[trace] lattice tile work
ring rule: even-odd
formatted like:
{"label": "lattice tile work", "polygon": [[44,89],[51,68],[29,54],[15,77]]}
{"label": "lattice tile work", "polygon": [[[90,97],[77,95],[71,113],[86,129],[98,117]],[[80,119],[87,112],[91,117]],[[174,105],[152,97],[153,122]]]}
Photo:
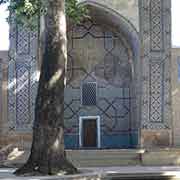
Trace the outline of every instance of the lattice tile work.
{"label": "lattice tile work", "polygon": [[22,55],[26,55],[29,54],[30,50],[30,35],[29,31],[26,28],[19,26],[17,28],[17,35],[16,46],[16,50],[19,55],[24,54]]}
{"label": "lattice tile work", "polygon": [[140,35],[143,43],[142,55],[143,71],[143,82],[142,104],[141,123],[143,129],[155,129],[153,130],[162,129],[170,129],[171,119],[171,105],[169,104],[171,91],[169,87],[171,83],[170,72],[170,64],[171,40],[170,36],[171,16],[171,8],[169,0],[139,0],[140,17],[141,33]]}
{"label": "lattice tile work", "polygon": [[35,100],[37,89],[38,78],[37,77],[37,50],[36,48],[38,44],[37,41],[38,37],[37,32],[29,31],[25,28],[19,27],[15,24],[11,24],[10,33],[11,42],[10,43],[9,57],[8,76],[8,125],[10,130],[21,131],[29,131],[32,127],[32,123],[34,119],[34,110]]}
{"label": "lattice tile work", "polygon": [[[65,92],[65,105],[64,109],[65,123],[65,135],[77,136],[79,128],[78,125],[79,116],[86,116],[99,115],[101,118],[101,129],[102,137],[106,136],[108,137],[113,136],[117,137],[122,135],[130,137],[131,133],[137,132],[137,126],[131,127],[131,104],[133,100],[131,96],[131,86],[132,80],[131,65],[129,61],[130,54],[127,53],[130,51],[125,43],[125,39],[118,37],[116,33],[112,32],[95,22],[87,21],[80,25],[74,26],[69,33],[68,42],[69,43],[68,56],[70,61],[68,67],[69,80]],[[86,91],[82,92],[82,98],[86,101],[81,104],[81,89]],[[132,143],[128,140],[127,145]],[[91,107],[83,105],[90,105],[93,104]],[[97,101],[95,100],[97,95]]]}
{"label": "lattice tile work", "polygon": [[82,100],[80,101],[82,101],[82,105],[89,106],[96,105],[96,92],[97,86],[96,88],[96,83],[92,82],[88,82],[90,83],[83,83],[82,88],[82,93],[81,91],[82,96]]}
{"label": "lattice tile work", "polygon": [[161,14],[163,0],[151,0],[150,2],[150,6],[151,10],[150,17],[151,18],[150,21],[151,26],[150,29],[151,46],[151,50],[154,51],[159,51],[163,49],[163,27],[162,22],[163,24],[162,17],[162,12]]}
{"label": "lattice tile work", "polygon": [[17,74],[17,79],[16,93],[17,99],[17,110],[16,125],[17,129],[19,127],[24,128],[24,125],[26,128],[26,124],[28,124],[30,120],[29,113],[30,113],[29,110],[29,68],[25,66],[21,65],[18,65],[20,66],[16,68]]}
{"label": "lattice tile work", "polygon": [[163,120],[163,113],[162,115],[163,109],[163,84],[162,86],[163,80],[163,76],[162,78],[163,70],[163,64],[159,63],[151,63],[150,68],[150,102],[150,121],[153,122],[162,122]]}

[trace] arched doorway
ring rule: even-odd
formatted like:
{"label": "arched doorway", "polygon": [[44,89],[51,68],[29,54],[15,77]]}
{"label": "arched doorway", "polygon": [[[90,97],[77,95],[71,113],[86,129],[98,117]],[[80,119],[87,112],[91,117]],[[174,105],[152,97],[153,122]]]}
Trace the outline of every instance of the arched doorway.
{"label": "arched doorway", "polygon": [[[65,143],[67,148],[132,148],[138,146],[138,139],[139,127],[137,119],[138,113],[138,109],[137,105],[138,99],[136,95],[137,90],[135,85],[138,78],[135,78],[138,56],[138,37],[136,32],[133,28],[131,24],[118,14],[106,13],[108,9],[96,3],[87,3],[92,18],[83,22],[79,25],[70,25],[68,32],[68,71],[67,76],[68,84],[65,91]],[[117,19],[119,21],[112,22]]]}

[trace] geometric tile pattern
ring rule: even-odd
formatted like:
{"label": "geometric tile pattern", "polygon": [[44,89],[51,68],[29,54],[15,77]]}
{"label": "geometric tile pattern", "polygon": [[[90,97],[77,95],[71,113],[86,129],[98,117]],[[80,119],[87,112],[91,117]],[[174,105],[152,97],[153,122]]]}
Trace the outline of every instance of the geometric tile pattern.
{"label": "geometric tile pattern", "polygon": [[30,33],[26,28],[21,26],[17,26],[17,33],[16,46],[16,50],[19,55],[24,54],[28,54],[30,49],[29,50],[30,46]]}
{"label": "geometric tile pattern", "polygon": [[[84,23],[71,27],[68,32],[68,60],[69,62],[67,75],[68,83],[65,91],[65,95],[64,99],[65,103],[64,109],[65,127],[65,135],[78,135],[79,129],[79,116],[88,116],[99,115],[101,119],[101,130],[102,136],[105,135],[109,136],[113,135],[117,136],[122,134],[129,136],[129,140],[132,132],[137,132],[138,127],[136,123],[134,122],[132,127],[132,107],[131,105],[135,98],[131,96],[132,77],[130,60],[130,47],[125,43],[125,39],[106,27],[106,28],[100,24],[92,21],[85,21]],[[93,104],[93,106],[84,106],[84,100],[82,105],[81,103],[81,97],[85,97],[85,104]],[[93,87],[87,88],[82,87],[89,85],[93,84]],[[80,92],[83,90],[88,90],[88,91]]]}
{"label": "geometric tile pattern", "polygon": [[152,123],[157,122],[162,122],[163,120],[163,113],[162,115],[163,109],[163,85],[162,87],[163,79],[163,75],[162,77],[163,71],[163,64],[159,63],[151,63],[150,66],[150,120]]}
{"label": "geometric tile pattern", "polygon": [[82,99],[81,102],[82,100],[82,105],[90,106],[95,105],[96,105],[96,88],[97,90],[96,85],[96,83],[90,82],[88,83],[83,83],[82,88],[82,93],[81,91],[82,95]]}
{"label": "geometric tile pattern", "polygon": [[15,94],[16,86],[15,88],[16,81],[15,77],[16,77],[15,67],[15,63],[12,59],[9,63],[8,72],[8,121],[9,129],[11,130],[15,130],[16,118],[16,98]]}
{"label": "geometric tile pattern", "polygon": [[[64,112],[65,124],[65,135],[78,135],[79,129],[78,123],[79,116],[94,115],[100,115],[101,119],[101,127],[103,135],[109,135],[128,134],[130,138],[132,132],[137,132],[138,124],[134,122],[132,105],[135,99],[132,95],[132,79],[129,49],[126,40],[104,25],[89,21],[84,23],[70,28],[68,34],[68,68],[67,77],[68,83],[65,92]],[[171,9],[170,0],[139,0],[140,22],[140,36],[142,44],[142,86],[141,127],[144,129],[151,129],[155,130],[164,129],[171,129],[171,81],[170,70],[171,28]],[[12,24],[10,28],[10,44],[8,74],[8,120],[9,130],[22,131],[31,130],[34,117],[34,109],[38,83],[37,60],[37,47],[38,31],[30,31]],[[92,97],[94,106],[90,108],[82,106],[81,101],[81,91],[82,84],[86,84],[90,82],[96,82],[96,93],[93,93],[94,98],[96,95],[96,101]]]}
{"label": "geometric tile pattern", "polygon": [[29,121],[29,85],[28,87],[29,81],[29,72],[27,67],[19,65],[21,66],[19,67],[17,67],[16,70],[17,77],[20,77],[17,79],[16,90],[16,95],[17,109],[16,126],[20,127],[18,126],[22,125],[21,126],[28,123]]}
{"label": "geometric tile pattern", "polygon": [[142,87],[142,96],[141,119],[141,125],[143,129],[171,129],[171,90],[170,86],[171,80],[170,72],[171,44],[171,1],[167,0],[139,0],[140,20],[140,34],[142,45],[142,80],[143,80]]}
{"label": "geometric tile pattern", "polygon": [[32,131],[32,125],[34,118],[34,113],[35,101],[38,83],[38,74],[37,69],[38,71],[37,62],[37,45],[38,45],[37,41],[38,35],[37,30],[31,31],[23,27],[19,27],[15,24],[11,24],[10,29],[10,44],[9,55],[8,78],[8,122],[9,130],[22,131]]}
{"label": "geometric tile pattern", "polygon": [[162,50],[163,44],[163,36],[162,38],[163,34],[162,15],[161,11],[163,6],[163,0],[151,0],[150,2],[150,6],[151,12],[150,10],[151,15],[150,13],[151,21],[150,19],[151,29],[150,35],[151,41],[151,50],[154,51],[158,51]]}

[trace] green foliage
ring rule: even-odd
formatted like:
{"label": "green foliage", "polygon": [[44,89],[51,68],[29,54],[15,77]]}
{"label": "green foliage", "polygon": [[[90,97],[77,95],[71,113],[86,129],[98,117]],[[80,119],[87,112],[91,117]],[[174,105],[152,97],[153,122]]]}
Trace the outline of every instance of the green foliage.
{"label": "green foliage", "polygon": [[30,26],[32,28],[33,28],[37,25],[38,21],[38,17],[41,6],[41,2],[38,0],[11,0],[11,2],[8,7],[9,11],[11,15],[10,17],[9,15],[9,22],[14,21],[16,21],[17,24],[20,24]]}
{"label": "green foliage", "polygon": [[[37,23],[38,23],[38,19],[42,14],[46,13],[46,10],[48,5],[47,0],[0,0],[0,5],[4,3],[9,3],[8,9],[10,13],[10,15],[8,19],[9,22],[14,21],[19,24],[29,26],[32,28],[36,27]],[[77,23],[79,23],[86,15],[87,17],[88,12],[86,8],[82,6],[78,5],[78,4],[77,0],[65,0],[66,2],[66,13],[68,17]]]}
{"label": "green foliage", "polygon": [[78,4],[77,0],[66,0],[66,12],[68,17],[77,23],[80,23],[84,17],[88,17],[88,11],[86,7],[79,5]]}

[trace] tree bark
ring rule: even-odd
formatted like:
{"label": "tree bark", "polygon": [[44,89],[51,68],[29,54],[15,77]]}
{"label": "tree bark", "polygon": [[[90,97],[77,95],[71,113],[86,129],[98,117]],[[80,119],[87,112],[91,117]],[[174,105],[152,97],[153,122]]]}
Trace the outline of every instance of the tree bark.
{"label": "tree bark", "polygon": [[44,38],[45,42],[41,46],[41,54],[42,58],[41,73],[39,83],[38,92],[36,100],[35,115],[35,119],[33,129],[33,139],[30,156],[26,164],[15,172],[16,175],[52,175],[60,173],[65,174],[72,174],[77,173],[77,169],[67,160],[64,148],[64,95],[65,79],[67,60],[67,50],[66,29],[65,8],[65,4],[64,0],[47,0],[48,4],[47,14],[44,17]]}

